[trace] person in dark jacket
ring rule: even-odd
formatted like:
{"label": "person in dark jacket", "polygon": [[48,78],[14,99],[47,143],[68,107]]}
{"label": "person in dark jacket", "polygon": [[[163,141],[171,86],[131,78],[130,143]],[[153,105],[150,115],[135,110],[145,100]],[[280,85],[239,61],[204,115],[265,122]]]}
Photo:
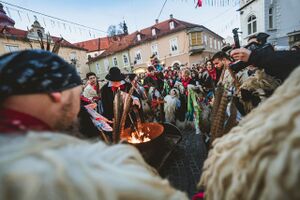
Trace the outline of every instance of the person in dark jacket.
{"label": "person in dark jacket", "polygon": [[264,69],[266,73],[282,81],[284,81],[289,75],[300,63],[300,54],[296,51],[270,51],[262,49],[259,49],[251,51],[245,48],[239,48],[241,49],[236,49],[231,52],[231,56],[236,60],[239,60],[243,62],[246,62],[248,64],[246,66],[252,65],[259,68]]}
{"label": "person in dark jacket", "polygon": [[[128,93],[131,87],[131,84],[125,81],[125,75],[121,73],[119,68],[117,67],[112,67],[109,71],[105,78],[109,81],[101,88],[101,99],[103,108],[103,112],[102,115],[108,119],[111,120],[113,119],[113,102],[115,94],[117,91],[119,89],[124,92]],[[140,107],[140,103],[138,99],[139,98],[133,97],[133,104],[138,105],[136,106]]]}

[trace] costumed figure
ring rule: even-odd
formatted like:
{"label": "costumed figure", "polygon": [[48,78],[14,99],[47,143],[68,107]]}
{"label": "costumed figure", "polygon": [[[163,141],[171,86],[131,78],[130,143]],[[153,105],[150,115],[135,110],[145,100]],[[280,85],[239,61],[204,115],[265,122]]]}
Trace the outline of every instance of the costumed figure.
{"label": "costumed figure", "polygon": [[162,114],[163,108],[160,107],[163,105],[163,100],[161,96],[161,90],[159,90],[163,88],[163,80],[157,76],[158,74],[155,69],[154,66],[149,66],[147,75],[144,81],[144,87],[147,91],[148,100],[149,104],[151,107],[153,115],[153,118],[156,118],[158,121],[162,119],[161,112]]}
{"label": "costumed figure", "polygon": [[216,139],[213,143],[207,159],[204,164],[203,171],[199,186],[205,189],[205,199],[210,200],[220,200],[224,199],[237,200],[246,200],[255,199],[259,200],[268,199],[276,200],[287,199],[300,199],[300,192],[299,188],[300,180],[299,176],[300,172],[300,105],[300,65],[290,75],[281,86],[276,89],[273,95],[254,109],[240,121],[239,125],[235,127],[227,134],[220,138]]}
{"label": "costumed figure", "polygon": [[156,55],[157,54],[153,54],[150,58],[151,65],[153,65],[157,71],[162,72],[163,70],[163,68],[161,64],[160,66],[160,62]]}
{"label": "costumed figure", "polygon": [[238,96],[240,100],[239,102],[242,104],[242,109],[238,109],[243,111],[245,116],[247,114],[253,109],[259,105],[262,101],[264,101],[273,94],[274,90],[281,84],[281,81],[276,79],[265,73],[263,69],[258,69],[254,74],[244,81],[240,87],[238,92]]}
{"label": "costumed figure", "polygon": [[165,104],[164,102],[165,121],[167,122],[175,124],[175,111],[180,107],[179,92],[177,89],[174,88],[170,90],[170,94],[164,97]]}
{"label": "costumed figure", "polygon": [[[125,75],[121,73],[119,68],[117,67],[112,67],[109,71],[105,78],[109,81],[101,88],[101,100],[103,107],[103,111],[102,115],[108,119],[108,120],[112,120],[113,118],[113,103],[115,94],[117,90],[121,90],[122,92],[127,93],[131,87],[131,84],[125,81]],[[140,103],[138,98],[133,96],[132,95],[133,101],[133,103],[139,107],[140,107]]]}
{"label": "costumed figure", "polygon": [[86,98],[93,102],[97,102],[100,98],[99,96],[100,94],[100,90],[98,81],[95,73],[91,72],[90,72],[86,74],[87,83],[83,91],[82,95]]}

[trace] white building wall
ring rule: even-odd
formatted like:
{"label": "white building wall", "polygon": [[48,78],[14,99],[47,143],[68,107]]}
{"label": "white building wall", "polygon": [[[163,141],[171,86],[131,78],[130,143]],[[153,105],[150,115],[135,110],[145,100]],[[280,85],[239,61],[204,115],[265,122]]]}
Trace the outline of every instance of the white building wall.
{"label": "white building wall", "polygon": [[[300,1],[298,0],[266,0],[265,9],[268,11],[269,7],[272,6],[275,8],[275,25],[274,30],[269,30],[267,26],[266,32],[271,35],[269,39],[269,43],[270,42],[277,46],[284,47],[288,47],[288,38],[287,33],[295,31],[300,30]],[[266,22],[268,26],[269,21],[268,20],[268,13],[267,13],[266,18]]]}
{"label": "white building wall", "polygon": [[[288,48],[288,38],[287,33],[295,31],[300,30],[300,0],[255,0],[240,11],[241,21],[241,25],[243,44],[245,44],[249,36],[248,33],[248,21],[247,23],[248,18],[251,14],[255,14],[257,18],[257,32],[267,32],[270,36],[268,39],[269,42],[278,47],[284,47]],[[274,24],[274,28],[269,30],[269,10],[270,6],[273,6],[274,12],[273,18]],[[241,7],[245,4],[246,0],[241,0]]]}
{"label": "white building wall", "polygon": [[243,38],[242,44],[246,44],[249,36],[253,35],[254,34],[248,35],[248,19],[252,14],[256,16],[257,22],[257,31],[256,33],[260,32],[264,32],[265,28],[264,15],[263,7],[264,9],[264,0],[257,0],[255,1],[243,9],[241,13],[240,14],[241,26],[242,36],[242,40]]}

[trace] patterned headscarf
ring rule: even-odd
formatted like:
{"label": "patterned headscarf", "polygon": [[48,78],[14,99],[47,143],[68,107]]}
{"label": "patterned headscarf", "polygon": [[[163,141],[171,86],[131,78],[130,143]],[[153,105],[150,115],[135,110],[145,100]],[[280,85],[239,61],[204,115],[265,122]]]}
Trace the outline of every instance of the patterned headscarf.
{"label": "patterned headscarf", "polygon": [[72,88],[81,85],[81,80],[76,71],[75,67],[65,61],[57,55],[47,51],[39,50],[25,50],[6,54],[0,57],[0,100],[8,97],[12,95],[31,94],[42,93],[57,92]]}

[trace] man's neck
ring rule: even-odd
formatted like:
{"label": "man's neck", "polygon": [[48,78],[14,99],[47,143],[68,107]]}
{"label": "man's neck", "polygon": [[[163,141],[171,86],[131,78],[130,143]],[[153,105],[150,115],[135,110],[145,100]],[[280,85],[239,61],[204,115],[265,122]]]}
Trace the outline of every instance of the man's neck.
{"label": "man's neck", "polygon": [[29,130],[43,131],[47,131],[51,130],[51,127],[47,124],[41,120],[29,114],[24,113],[19,111],[8,108],[1,108],[0,111],[0,133],[24,133]]}

